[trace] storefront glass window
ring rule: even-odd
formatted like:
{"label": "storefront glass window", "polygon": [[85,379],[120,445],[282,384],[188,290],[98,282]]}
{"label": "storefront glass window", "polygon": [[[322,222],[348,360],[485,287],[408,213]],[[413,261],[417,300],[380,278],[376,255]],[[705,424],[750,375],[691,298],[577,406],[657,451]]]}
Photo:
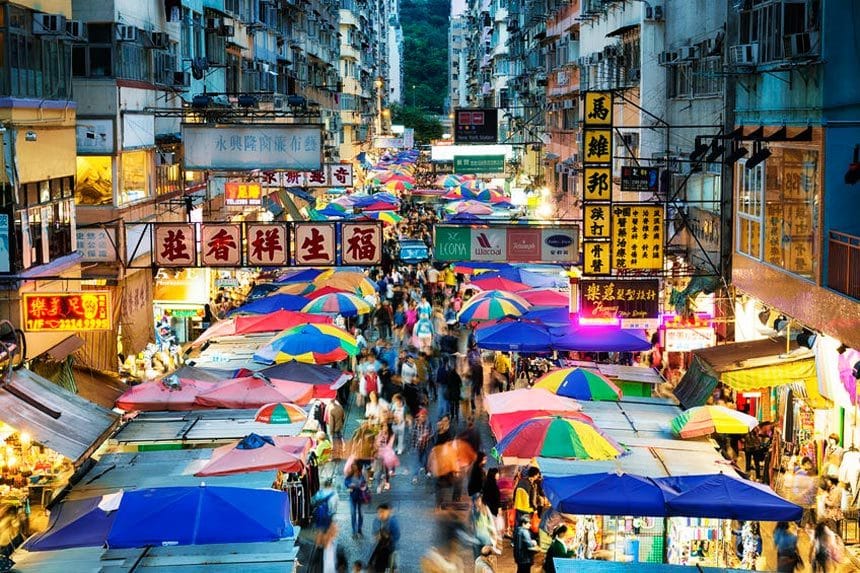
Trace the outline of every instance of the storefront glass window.
{"label": "storefront glass window", "polygon": [[108,156],[77,156],[77,172],[75,190],[75,201],[77,205],[113,205],[112,176],[112,158]]}
{"label": "storefront glass window", "polygon": [[751,169],[746,169],[746,161],[738,161],[738,194],[737,217],[738,224],[737,235],[737,251],[759,259],[761,255],[761,221],[764,190],[764,165],[760,164]]}
{"label": "storefront glass window", "polygon": [[149,184],[151,165],[151,157],[149,151],[136,151],[132,152],[124,152],[121,157],[122,171],[122,188],[119,201],[120,205],[134,202],[145,198],[149,196]]}

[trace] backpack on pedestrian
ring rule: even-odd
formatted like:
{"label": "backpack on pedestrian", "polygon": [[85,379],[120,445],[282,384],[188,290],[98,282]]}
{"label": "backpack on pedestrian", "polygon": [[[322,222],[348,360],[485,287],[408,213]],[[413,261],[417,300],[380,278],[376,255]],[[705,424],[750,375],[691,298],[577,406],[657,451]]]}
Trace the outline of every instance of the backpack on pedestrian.
{"label": "backpack on pedestrian", "polygon": [[312,503],[312,523],[316,528],[324,530],[330,526],[333,520],[333,515],[330,502],[335,493],[330,491],[327,495],[313,498]]}

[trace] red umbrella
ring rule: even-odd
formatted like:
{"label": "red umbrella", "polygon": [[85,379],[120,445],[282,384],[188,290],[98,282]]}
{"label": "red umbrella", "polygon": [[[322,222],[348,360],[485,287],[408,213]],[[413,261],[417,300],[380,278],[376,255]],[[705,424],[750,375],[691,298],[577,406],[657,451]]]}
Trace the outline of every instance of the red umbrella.
{"label": "red umbrella", "polygon": [[169,377],[161,381],[147,382],[131,387],[116,400],[116,407],[126,411],[185,411],[205,408],[206,406],[197,403],[196,399],[199,394],[218,387],[218,383]]}
{"label": "red umbrella", "polygon": [[560,408],[556,410],[549,409],[523,410],[498,414],[491,416],[489,422],[491,430],[497,441],[501,440],[505,436],[512,430],[525,421],[541,416],[548,416],[563,415],[567,418],[576,419],[593,424],[593,419],[586,415],[580,412],[572,412]]}
{"label": "red umbrella", "polygon": [[301,472],[305,466],[299,455],[287,451],[277,446],[275,441],[270,437],[251,434],[241,440],[215,449],[210,460],[195,476],[199,477],[231,475],[250,472],[279,470],[285,472]]}
{"label": "red umbrella", "polygon": [[518,293],[530,289],[528,285],[500,277],[495,277],[493,278],[472,280],[470,284],[479,288],[485,291],[492,290],[500,290]]}
{"label": "red umbrella", "polygon": [[231,380],[207,392],[201,393],[197,398],[196,403],[203,406],[222,408],[242,409],[259,408],[266,404],[276,402],[291,402],[301,405],[307,405],[313,397],[313,386],[295,382],[268,380],[264,377],[256,376],[250,376]]}
{"label": "red umbrella", "polygon": [[331,323],[330,317],[280,309],[270,313],[258,315],[239,316],[217,322],[209,328],[194,341],[193,346],[197,346],[210,339],[217,337],[266,332],[279,332],[300,324],[313,323]]}
{"label": "red umbrella", "polygon": [[[304,296],[310,300],[314,300],[318,298],[327,294],[338,293],[347,293],[354,294],[356,291],[349,291],[339,287],[326,285],[327,286],[322,286]],[[321,316],[316,314],[304,313],[302,314],[308,314],[311,316]],[[329,316],[329,322],[331,322],[331,318]]]}
{"label": "red umbrella", "polygon": [[569,296],[551,288],[538,288],[521,291],[517,294],[534,306],[554,306],[556,307],[569,306]]}
{"label": "red umbrella", "polygon": [[390,211],[392,208],[392,204],[384,201],[377,201],[361,207],[362,211]]}

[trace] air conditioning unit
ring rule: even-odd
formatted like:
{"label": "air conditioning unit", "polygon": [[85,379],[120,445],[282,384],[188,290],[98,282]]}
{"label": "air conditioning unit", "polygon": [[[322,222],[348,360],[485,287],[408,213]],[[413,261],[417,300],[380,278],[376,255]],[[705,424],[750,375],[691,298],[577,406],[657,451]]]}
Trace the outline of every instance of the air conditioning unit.
{"label": "air conditioning unit", "polygon": [[658,56],[658,65],[667,65],[672,63],[676,61],[677,57],[677,52],[663,51]]}
{"label": "air conditioning unit", "polygon": [[66,31],[66,17],[60,14],[55,14],[37,13],[33,15],[33,35],[53,35],[64,34]]}
{"label": "air conditioning unit", "polygon": [[810,57],[815,55],[817,39],[817,34],[806,32],[801,33],[791,34],[784,36],[784,54],[787,59]]}
{"label": "air conditioning unit", "polygon": [[206,30],[211,31],[219,30],[223,25],[223,19],[219,17],[211,17],[206,19]]}
{"label": "air conditioning unit", "polygon": [[86,40],[86,26],[82,22],[75,20],[70,20],[66,22],[66,35],[72,39],[77,40]]}
{"label": "air conditioning unit", "polygon": [[133,26],[121,24],[116,25],[116,40],[123,42],[136,42],[138,38],[139,29]]}
{"label": "air conditioning unit", "polygon": [[168,47],[169,43],[169,36],[167,33],[159,32],[153,32],[150,37],[153,47],[157,49],[164,49]]}
{"label": "air conditioning unit", "polygon": [[184,71],[175,71],[173,85],[179,87],[189,87],[191,80],[191,76],[190,72]]}
{"label": "air conditioning unit", "polygon": [[697,56],[697,48],[694,46],[685,46],[678,49],[678,59],[683,61],[694,60]]}
{"label": "air conditioning unit", "polygon": [[746,66],[758,64],[758,43],[752,43],[750,44],[742,44],[731,46],[729,49],[729,58],[731,63],[737,65],[744,65]]}
{"label": "air conditioning unit", "polygon": [[235,35],[235,26],[231,25],[223,25],[218,29],[217,34],[222,37],[231,37]]}

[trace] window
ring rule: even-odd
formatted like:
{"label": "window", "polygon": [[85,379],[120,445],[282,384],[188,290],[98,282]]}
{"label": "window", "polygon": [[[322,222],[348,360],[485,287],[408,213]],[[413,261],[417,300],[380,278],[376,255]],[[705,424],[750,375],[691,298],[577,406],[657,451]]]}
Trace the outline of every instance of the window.
{"label": "window", "polygon": [[757,259],[761,259],[761,232],[764,196],[764,162],[751,169],[746,169],[746,160],[740,160],[737,165],[738,196],[737,213],[737,236],[736,247],[739,252]]}
{"label": "window", "polygon": [[112,158],[108,156],[78,156],[75,187],[75,204],[80,205],[113,205],[112,167]]}
{"label": "window", "polygon": [[113,77],[113,23],[87,23],[88,44],[75,46],[72,53],[72,75],[79,77]]}
{"label": "window", "polygon": [[669,98],[688,97],[692,95],[692,64],[687,62],[670,66],[669,71],[669,80],[667,84],[669,92],[668,94]]}
{"label": "window", "polygon": [[149,184],[151,169],[151,158],[150,151],[142,151],[125,152],[121,155],[122,175],[122,185],[118,204],[123,205],[144,199],[149,196]]}
{"label": "window", "polygon": [[818,221],[820,182],[820,151],[813,146],[798,146],[773,143],[769,147],[772,156],[749,171],[744,167],[745,161],[739,162],[738,173],[737,237],[736,246],[738,251],[803,277],[815,279],[817,275]]}
{"label": "window", "polygon": [[0,67],[3,71],[0,75],[0,95],[47,99],[67,99],[70,92],[70,79],[68,73],[70,62],[70,49],[60,36],[36,36],[32,34],[32,11],[8,5],[0,8],[0,12],[9,9],[9,27],[7,31],[0,23]]}
{"label": "window", "polygon": [[723,82],[722,79],[722,58],[719,56],[710,56],[694,61],[693,84],[692,88],[694,96],[709,96],[721,94]]}
{"label": "window", "polygon": [[564,109],[563,112],[562,129],[567,130],[575,130],[579,122],[578,106],[574,106],[576,107]]}
{"label": "window", "polygon": [[149,81],[151,78],[151,71],[149,54],[150,50],[145,50],[143,46],[134,42],[119,42],[117,45],[117,56],[116,77],[120,78],[143,81]]}
{"label": "window", "polygon": [[[785,46],[789,36],[805,32],[816,31],[820,29],[820,0],[757,0],[746,10],[740,11],[739,24],[739,39],[741,44],[758,43],[758,56],[760,64],[782,60],[785,56]],[[810,45],[813,52],[820,50],[819,40],[810,38]]]}

